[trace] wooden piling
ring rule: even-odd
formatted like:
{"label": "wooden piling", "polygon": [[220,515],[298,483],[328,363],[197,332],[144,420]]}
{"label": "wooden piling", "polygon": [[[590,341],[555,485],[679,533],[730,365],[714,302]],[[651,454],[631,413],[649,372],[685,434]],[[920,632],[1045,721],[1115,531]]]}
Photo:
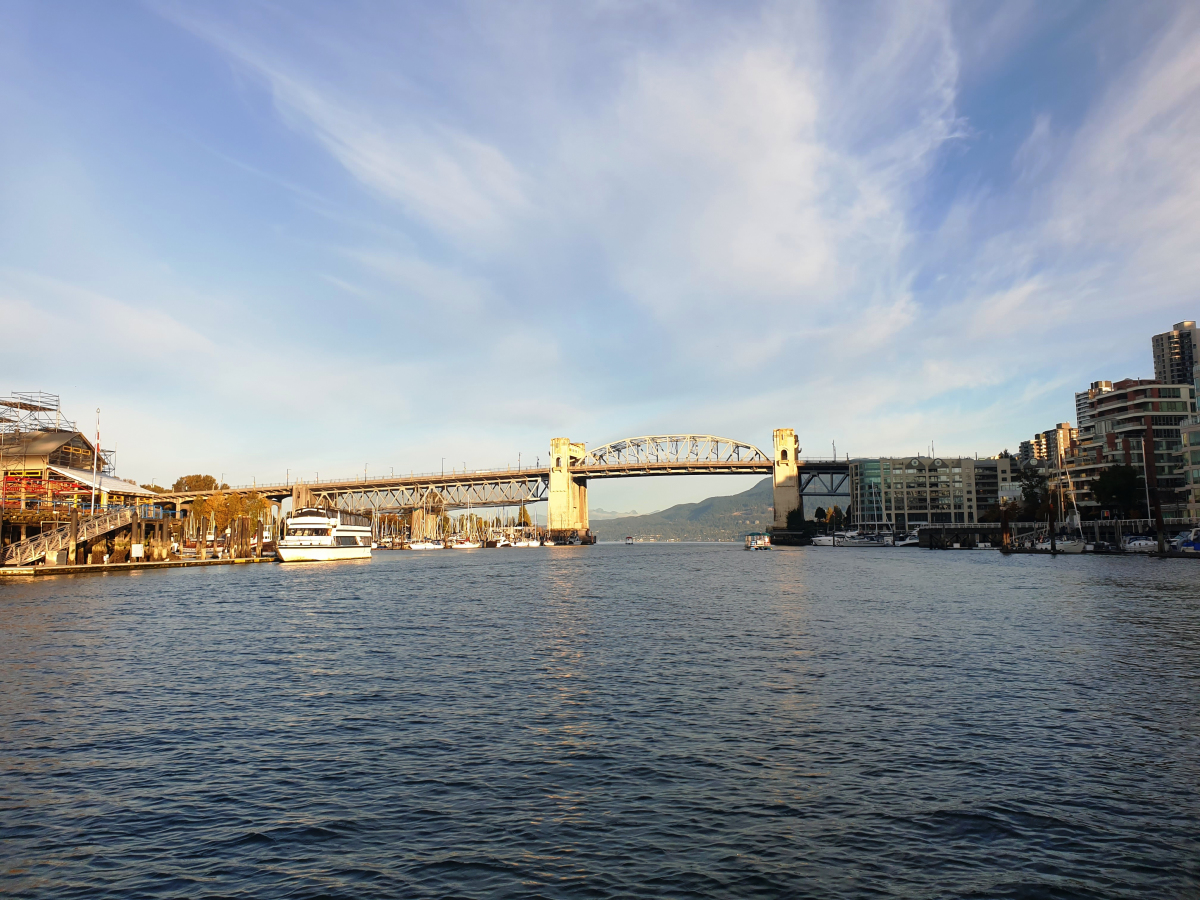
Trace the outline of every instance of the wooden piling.
{"label": "wooden piling", "polygon": [[68,527],[68,564],[73,565],[77,564],[78,525],[79,523],[78,510],[72,506]]}

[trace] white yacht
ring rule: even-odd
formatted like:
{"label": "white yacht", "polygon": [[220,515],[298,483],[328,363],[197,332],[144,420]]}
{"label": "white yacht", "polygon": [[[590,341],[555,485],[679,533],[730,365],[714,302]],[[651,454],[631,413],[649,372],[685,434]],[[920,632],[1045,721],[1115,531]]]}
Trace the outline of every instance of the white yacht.
{"label": "white yacht", "polygon": [[1138,552],[1145,553],[1156,552],[1158,548],[1156,537],[1137,535],[1130,535],[1125,538],[1122,543],[1122,548],[1128,552]]}
{"label": "white yacht", "polygon": [[372,551],[371,521],[368,517],[334,509],[304,508],[290,514],[285,524],[285,534],[276,544],[277,557],[283,562],[344,560],[349,559],[370,559]]}
{"label": "white yacht", "polygon": [[1059,553],[1070,554],[1083,553],[1086,549],[1086,543],[1081,539],[1069,536],[1057,537],[1053,548],[1048,536],[1043,536],[1035,543],[1035,549],[1045,551],[1053,550]]}

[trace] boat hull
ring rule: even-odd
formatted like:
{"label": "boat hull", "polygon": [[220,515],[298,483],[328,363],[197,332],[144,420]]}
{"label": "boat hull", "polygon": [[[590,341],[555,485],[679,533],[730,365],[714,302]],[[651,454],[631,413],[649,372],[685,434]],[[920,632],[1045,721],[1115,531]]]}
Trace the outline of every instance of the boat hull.
{"label": "boat hull", "polygon": [[371,546],[311,546],[289,547],[280,545],[276,549],[277,556],[281,562],[304,562],[331,561],[355,559],[371,559]]}

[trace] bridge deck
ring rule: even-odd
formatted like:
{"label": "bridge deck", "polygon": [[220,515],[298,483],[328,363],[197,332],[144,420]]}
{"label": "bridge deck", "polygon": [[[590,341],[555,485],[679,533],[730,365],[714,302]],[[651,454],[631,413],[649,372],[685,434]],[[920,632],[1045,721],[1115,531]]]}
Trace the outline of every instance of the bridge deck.
{"label": "bridge deck", "polygon": [[[398,476],[393,477],[300,482],[318,501],[331,502],[344,508],[405,509],[420,504],[422,496],[432,490],[442,496],[447,507],[483,506],[504,506],[545,500],[550,471],[547,467],[520,468]],[[631,462],[572,467],[571,476],[592,479],[686,475],[770,475],[774,471],[772,462],[760,460],[676,460],[660,462]],[[279,485],[244,485],[225,489],[225,493],[255,493],[277,501],[290,497],[295,483]],[[800,475],[843,474],[848,472],[849,463],[831,460],[802,460],[799,465]],[[164,492],[155,498],[156,503],[190,502],[198,497],[210,496],[221,491]],[[351,504],[341,502],[343,498],[351,498]]]}

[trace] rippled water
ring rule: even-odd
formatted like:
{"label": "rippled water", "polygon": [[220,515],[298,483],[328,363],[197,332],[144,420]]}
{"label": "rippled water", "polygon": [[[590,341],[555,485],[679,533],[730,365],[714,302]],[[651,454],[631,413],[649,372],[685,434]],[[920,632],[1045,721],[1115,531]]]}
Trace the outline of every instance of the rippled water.
{"label": "rippled water", "polygon": [[379,554],[370,563],[215,568],[0,584],[0,892],[19,897],[612,897],[625,895],[866,897],[1194,897],[1200,894],[1200,564],[1139,559],[1003,557],[996,553],[812,548],[753,554],[725,545],[648,545]]}

